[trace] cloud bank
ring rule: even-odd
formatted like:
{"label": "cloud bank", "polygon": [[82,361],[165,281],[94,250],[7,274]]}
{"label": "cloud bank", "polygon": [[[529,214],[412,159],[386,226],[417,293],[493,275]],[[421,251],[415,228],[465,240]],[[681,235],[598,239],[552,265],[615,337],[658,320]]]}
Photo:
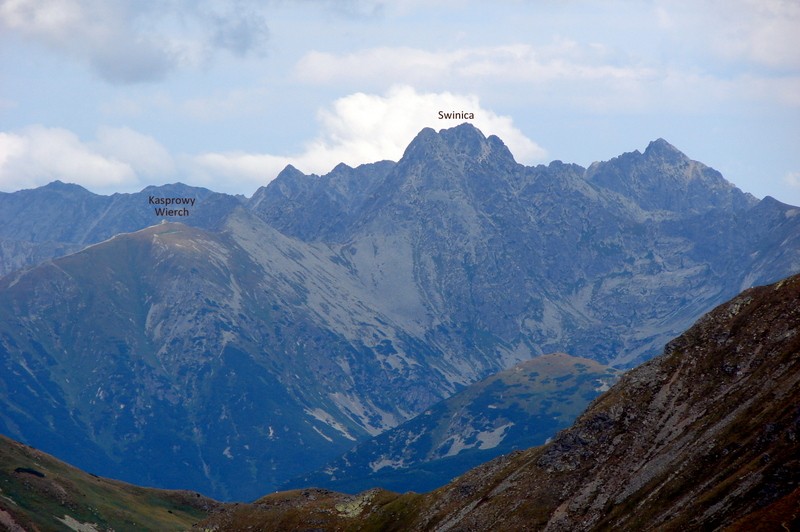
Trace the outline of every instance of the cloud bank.
{"label": "cloud bank", "polygon": [[227,5],[205,0],[194,2],[159,2],[128,0],[6,0],[0,4],[0,29],[44,45],[54,51],[86,63],[104,80],[118,84],[159,81],[177,67],[202,65],[220,49],[238,56],[263,50],[268,36],[267,26],[256,2],[242,1]]}
{"label": "cloud bank", "polygon": [[194,154],[172,154],[155,139],[127,128],[99,127],[95,139],[83,140],[68,130],[37,125],[12,133],[0,133],[0,190],[10,191],[43,185],[56,179],[77,183],[97,192],[105,192],[137,190],[147,184],[175,178],[221,191],[249,194],[275,177],[288,163],[305,172],[325,174],[340,162],[353,166],[383,160],[398,160],[409,143],[423,127],[439,129],[456,126],[464,120],[438,119],[438,112],[467,111],[476,115],[471,122],[486,135],[494,134],[501,138],[520,162],[531,163],[542,161],[547,152],[513,125],[512,119],[482,107],[477,96],[451,93],[419,92],[408,86],[395,86],[383,95],[356,93],[343,97],[318,112],[319,134],[306,144],[301,153],[291,155],[270,153],[214,152]]}
{"label": "cloud bank", "polygon": [[55,180],[76,183],[98,192],[131,191],[140,189],[151,179],[160,180],[173,174],[175,170],[174,162],[165,148],[152,138],[129,129],[101,127],[95,140],[86,142],[69,130],[35,125],[15,133],[0,133],[0,190],[10,191],[41,186]]}

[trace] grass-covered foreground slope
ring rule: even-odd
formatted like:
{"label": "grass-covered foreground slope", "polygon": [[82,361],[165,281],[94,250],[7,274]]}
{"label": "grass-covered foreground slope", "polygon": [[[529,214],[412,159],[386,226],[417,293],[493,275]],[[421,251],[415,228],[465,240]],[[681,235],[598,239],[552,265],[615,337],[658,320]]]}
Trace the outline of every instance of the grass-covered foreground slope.
{"label": "grass-covered foreground slope", "polygon": [[704,316],[692,328],[669,344],[662,355],[624,375],[618,384],[596,400],[576,422],[546,445],[506,455],[474,469],[439,490],[423,495],[367,492],[355,497],[311,490],[272,495],[249,505],[226,508],[214,513],[199,526],[216,530],[242,530],[265,522],[287,530],[443,530],[474,531],[501,530],[800,530],[800,334],[800,275],[773,285],[750,289]]}
{"label": "grass-covered foreground slope", "polygon": [[170,531],[187,530],[220,504],[195,492],[160,490],[140,487],[92,475],[62,462],[49,455],[0,435],[0,530],[23,531],[78,530],[84,532],[114,530],[118,532],[127,530]]}

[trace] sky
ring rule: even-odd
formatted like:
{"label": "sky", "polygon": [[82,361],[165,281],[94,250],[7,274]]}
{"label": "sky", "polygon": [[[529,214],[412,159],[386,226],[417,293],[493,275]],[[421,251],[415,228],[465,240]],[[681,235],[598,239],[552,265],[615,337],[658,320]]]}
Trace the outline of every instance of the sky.
{"label": "sky", "polygon": [[496,0],[342,0],[0,0],[0,192],[31,188],[56,180],[81,184],[96,193],[133,192],[152,184],[180,182],[248,196],[290,164],[307,173],[325,174],[341,161],[353,166],[384,159],[397,160],[422,127],[448,128],[462,121],[438,119],[438,110],[473,112],[475,126],[502,139],[520,163],[534,165],[560,160],[585,166],[635,150],[643,151],[651,140],[662,137],[691,157],[716,169],[746,192],[800,206],[800,0]]}

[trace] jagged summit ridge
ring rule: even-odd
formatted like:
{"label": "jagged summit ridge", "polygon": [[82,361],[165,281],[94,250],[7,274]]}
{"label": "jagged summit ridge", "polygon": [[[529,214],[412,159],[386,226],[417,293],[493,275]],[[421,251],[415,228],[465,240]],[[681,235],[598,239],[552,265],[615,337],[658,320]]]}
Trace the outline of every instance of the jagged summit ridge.
{"label": "jagged summit ridge", "polygon": [[[495,179],[499,176],[511,177],[509,184],[517,188],[525,185],[526,178],[521,176],[535,174],[534,169],[517,163],[508,147],[495,135],[485,136],[479,129],[468,122],[437,131],[429,127],[423,128],[409,144],[402,157],[389,172],[382,173],[385,179],[379,183],[372,182],[361,188],[373,191],[370,201],[362,202],[362,206],[384,207],[399,191],[454,190],[469,190],[481,195],[481,187],[473,184],[476,179]],[[608,161],[594,162],[586,171],[574,165],[573,170],[582,170],[584,180],[599,188],[632,199],[643,211],[680,212],[703,212],[721,202],[738,207],[752,207],[757,200],[729,183],[719,172],[690,158],[662,137],[649,142],[643,153],[637,150],[623,154]],[[268,187],[273,186],[289,191],[288,181],[310,180],[294,167],[288,166],[274,182],[259,190],[254,197],[259,204]],[[317,179],[335,184],[342,172],[353,176],[352,169],[340,164],[329,173]]]}
{"label": "jagged summit ridge", "polygon": [[487,138],[478,128],[469,123],[464,123],[452,128],[442,129],[437,132],[431,128],[425,128],[414,138],[406,149],[400,162],[417,160],[421,158],[441,157],[475,163],[482,163],[491,157],[499,159],[508,164],[516,164],[511,153],[499,137],[491,135]]}
{"label": "jagged summit ridge", "polygon": [[690,158],[665,140],[660,138],[649,144],[644,153],[637,151],[626,153],[605,162],[594,163],[586,170],[585,177],[590,183],[631,199],[643,210],[651,212],[697,214],[714,209],[721,205],[729,205],[737,210],[753,207],[758,202],[752,195],[743,192],[725,179],[718,171]]}

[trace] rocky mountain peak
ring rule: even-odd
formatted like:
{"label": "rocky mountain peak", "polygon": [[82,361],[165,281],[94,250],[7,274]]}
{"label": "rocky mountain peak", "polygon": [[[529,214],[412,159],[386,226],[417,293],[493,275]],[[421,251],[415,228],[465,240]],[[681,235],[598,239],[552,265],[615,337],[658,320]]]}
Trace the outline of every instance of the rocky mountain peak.
{"label": "rocky mountain peak", "polygon": [[667,159],[678,161],[682,159],[687,159],[686,155],[674,146],[662,138],[659,138],[650,142],[645,150],[644,155],[645,157]]}
{"label": "rocky mountain peak", "polygon": [[446,146],[455,152],[475,157],[480,157],[487,147],[487,139],[479,129],[468,123],[464,123],[453,128],[440,130],[439,136]]}
{"label": "rocky mountain peak", "polygon": [[350,172],[354,169],[345,163],[340,162],[333,168],[329,174],[329,176],[333,176]]}
{"label": "rocky mountain peak", "polygon": [[416,160],[434,155],[436,159],[440,159],[444,156],[458,160],[482,163],[491,158],[498,158],[503,161],[514,163],[513,155],[499,138],[493,135],[487,138],[478,128],[469,123],[463,123],[452,128],[443,129],[438,132],[430,128],[423,129],[408,146],[403,156],[403,160]]}
{"label": "rocky mountain peak", "polygon": [[268,185],[260,187],[251,198],[250,202],[253,207],[257,207],[265,198],[268,194],[267,189],[269,188],[271,193],[276,193],[287,198],[293,198],[299,194],[309,186],[311,178],[289,163]]}
{"label": "rocky mountain peak", "polygon": [[595,185],[615,192],[634,200],[642,209],[649,211],[664,211],[683,214],[705,212],[725,205],[735,209],[744,209],[752,207],[755,201],[725,179],[718,171],[688,157],[664,139],[660,138],[649,143],[644,153],[637,151],[626,153],[605,162],[593,163],[586,173],[586,179]]}
{"label": "rocky mountain peak", "polygon": [[57,191],[82,192],[88,192],[88,190],[81,186],[76,184],[70,183],[65,183],[59,180],[55,180],[42,187],[43,189]]}
{"label": "rocky mountain peak", "polygon": [[302,172],[292,165],[287,163],[287,166],[276,176],[275,180],[287,180],[300,178],[306,176]]}

